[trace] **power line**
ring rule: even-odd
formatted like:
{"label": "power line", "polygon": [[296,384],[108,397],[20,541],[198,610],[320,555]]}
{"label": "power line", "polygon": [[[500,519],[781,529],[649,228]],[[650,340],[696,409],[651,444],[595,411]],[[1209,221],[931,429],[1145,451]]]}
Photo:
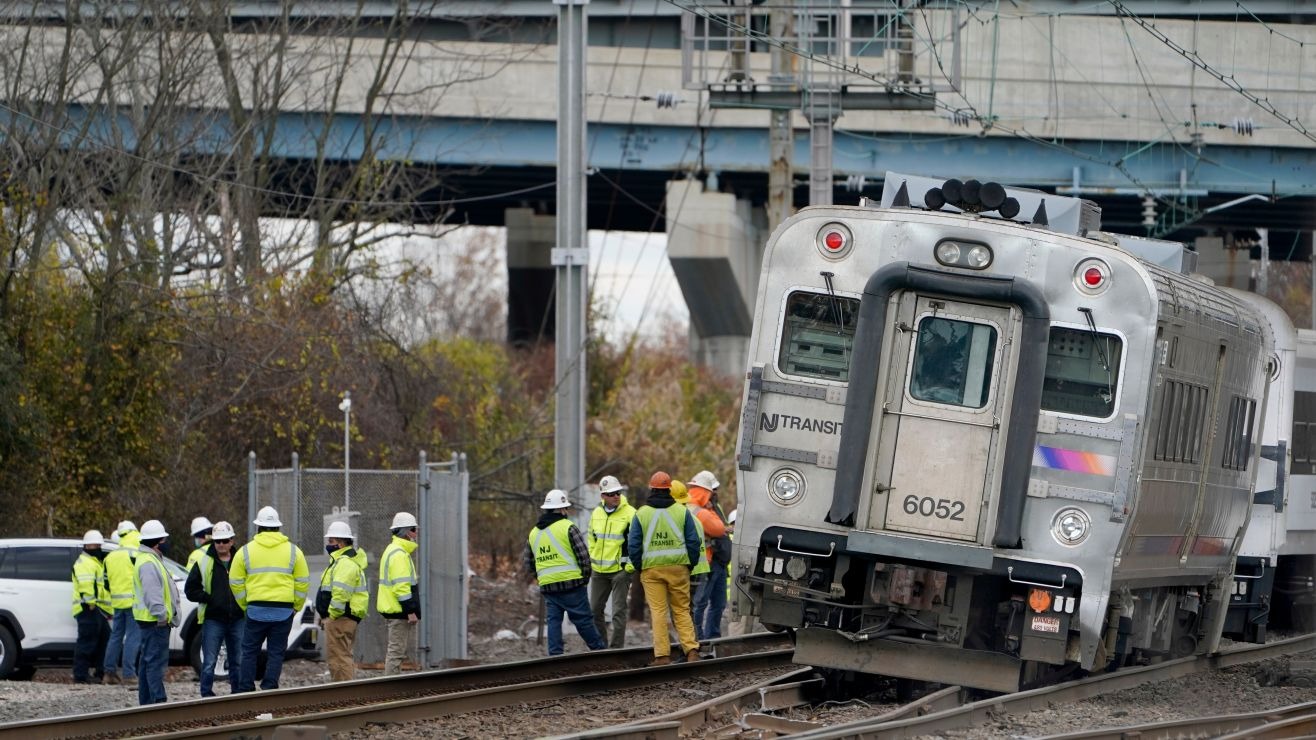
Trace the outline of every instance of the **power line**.
{"label": "power line", "polygon": [[1226,86],[1264,110],[1312,142],[1316,142],[1316,135],[1312,132],[1298,119],[1280,112],[1269,100],[1251,92],[1237,81],[1232,74],[1227,75],[1217,70],[1200,57],[1198,52],[1185,49],[1158,29],[1154,24],[1146,21],[1131,11],[1120,0],[1108,0],[1118,15],[1127,18],[1140,26],[1155,38],[1180,55],[1199,69],[1212,76]]}

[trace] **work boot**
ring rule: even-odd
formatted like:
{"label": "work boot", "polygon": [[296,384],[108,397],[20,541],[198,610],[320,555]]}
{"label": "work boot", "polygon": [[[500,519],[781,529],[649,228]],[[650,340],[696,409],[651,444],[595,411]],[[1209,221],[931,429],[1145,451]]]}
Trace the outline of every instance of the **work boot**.
{"label": "work boot", "polygon": [[701,657],[698,649],[692,649],[687,652],[686,657],[686,662],[695,662],[700,661]]}
{"label": "work boot", "polygon": [[122,683],[117,671],[109,671],[104,674],[104,682],[108,685],[117,685]]}
{"label": "work boot", "polygon": [[670,656],[665,655],[663,656],[655,656],[649,664],[651,666],[657,666],[668,665],[672,662]]}

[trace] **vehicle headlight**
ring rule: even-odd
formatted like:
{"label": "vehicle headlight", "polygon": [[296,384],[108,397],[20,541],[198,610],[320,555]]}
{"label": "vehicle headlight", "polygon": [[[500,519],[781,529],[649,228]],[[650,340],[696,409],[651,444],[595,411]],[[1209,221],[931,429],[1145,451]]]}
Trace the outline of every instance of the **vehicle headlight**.
{"label": "vehicle headlight", "polygon": [[1061,545],[1077,545],[1087,537],[1091,529],[1091,519],[1083,510],[1075,508],[1064,508],[1057,513],[1053,521],[1052,534]]}
{"label": "vehicle headlight", "polygon": [[773,500],[780,505],[787,506],[797,503],[803,496],[805,488],[805,482],[802,474],[792,468],[784,468],[774,473],[770,478],[768,484],[768,493]]}
{"label": "vehicle headlight", "polygon": [[964,262],[970,267],[977,269],[981,269],[986,267],[990,264],[992,257],[990,250],[981,245],[975,245],[969,249]]}
{"label": "vehicle headlight", "polygon": [[960,262],[961,250],[957,243],[950,241],[944,241],[936,246],[935,256],[938,262],[948,265],[954,265]]}

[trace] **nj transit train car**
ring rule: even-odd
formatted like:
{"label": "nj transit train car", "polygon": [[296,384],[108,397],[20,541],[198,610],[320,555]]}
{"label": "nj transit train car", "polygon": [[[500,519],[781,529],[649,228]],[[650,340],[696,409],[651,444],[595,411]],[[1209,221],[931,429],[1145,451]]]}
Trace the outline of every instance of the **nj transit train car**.
{"label": "nj transit train car", "polygon": [[1279,549],[1271,622],[1277,626],[1305,631],[1316,630],[1316,490],[1316,332],[1299,329],[1297,344],[1297,366],[1294,378],[1294,393],[1292,409],[1291,466],[1287,488],[1286,537]]}
{"label": "nj transit train car", "polygon": [[1271,352],[1256,309],[1184,273],[1192,256],[1179,245],[1101,233],[1098,208],[1086,201],[1031,191],[889,173],[881,206],[808,208],[781,224],[763,253],[738,450],[739,485],[735,609],[773,629],[794,630],[798,663],[1000,691],[1147,657],[1187,655],[1217,646],[1232,588],[1233,563],[1250,513],[1258,445],[1253,445]]}

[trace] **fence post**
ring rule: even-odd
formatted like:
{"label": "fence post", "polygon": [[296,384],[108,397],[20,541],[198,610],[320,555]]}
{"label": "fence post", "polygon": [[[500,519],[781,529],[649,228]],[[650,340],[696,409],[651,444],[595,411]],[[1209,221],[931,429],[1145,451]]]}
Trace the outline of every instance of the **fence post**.
{"label": "fence post", "polygon": [[301,483],[301,471],[298,452],[292,452],[292,474],[291,519],[291,526],[285,525],[284,531],[294,543],[300,543],[300,513]]}
{"label": "fence post", "polygon": [[253,522],[256,513],[257,503],[257,464],[256,453],[250,450],[248,458],[248,504],[247,527],[248,533],[247,540],[249,541],[254,537],[255,531],[255,526]]}
{"label": "fence post", "polygon": [[441,585],[433,576],[431,547],[435,533],[430,531],[435,520],[432,510],[430,476],[426,452],[422,449],[419,453],[419,464],[417,480],[417,511],[422,533],[419,539],[418,561],[425,566],[421,570],[425,576],[421,586],[421,592],[424,599],[423,624],[417,635],[417,662],[422,669],[433,667],[432,636],[436,626],[441,629],[443,624],[438,606],[441,602],[439,591]]}

